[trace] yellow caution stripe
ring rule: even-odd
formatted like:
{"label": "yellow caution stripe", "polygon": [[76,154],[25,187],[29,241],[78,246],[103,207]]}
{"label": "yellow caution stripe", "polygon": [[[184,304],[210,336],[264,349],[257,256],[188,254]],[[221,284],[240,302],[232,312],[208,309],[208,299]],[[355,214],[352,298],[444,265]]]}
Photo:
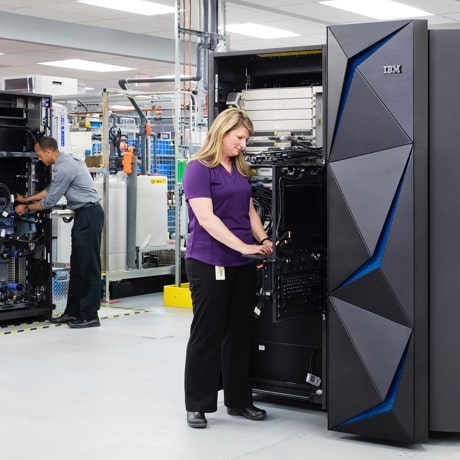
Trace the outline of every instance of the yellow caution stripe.
{"label": "yellow caution stripe", "polygon": [[63,326],[62,325],[62,324],[49,323],[51,324],[47,324],[39,326],[31,327],[20,329],[15,329],[7,331],[1,332],[0,335],[10,335],[19,333],[24,332],[28,332],[47,329]]}
{"label": "yellow caution stripe", "polygon": [[[39,324],[36,326],[26,327],[17,329],[13,329],[1,332],[0,330],[0,336],[17,334],[19,333],[26,332],[39,331],[67,325],[67,323],[55,323],[47,322],[44,324],[35,321],[35,322],[29,324]],[[147,313],[151,310],[133,310],[135,311],[123,313],[105,316],[99,318],[102,320],[107,319],[118,318],[137,315]],[[6,328],[10,328],[19,327],[27,324],[26,322],[22,324],[13,325],[7,326],[1,326],[2,329]]]}
{"label": "yellow caution stripe", "polygon": [[150,312],[150,310],[136,310],[132,312],[130,312],[117,314],[111,315],[106,316],[100,319],[107,319],[118,318],[123,317],[136,315]]}

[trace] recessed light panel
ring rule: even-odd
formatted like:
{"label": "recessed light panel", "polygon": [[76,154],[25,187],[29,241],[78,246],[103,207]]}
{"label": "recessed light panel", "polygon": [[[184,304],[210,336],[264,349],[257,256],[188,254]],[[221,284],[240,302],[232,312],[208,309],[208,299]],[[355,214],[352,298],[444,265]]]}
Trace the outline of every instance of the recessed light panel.
{"label": "recessed light panel", "polygon": [[66,60],[54,61],[46,62],[42,62],[38,63],[38,64],[56,67],[59,67],[71,69],[91,71],[98,72],[109,72],[124,71],[133,70],[133,68],[114,65],[102,63],[97,62],[77,59],[68,59]]}
{"label": "recessed light panel", "polygon": [[167,14],[175,12],[175,8],[147,1],[139,0],[78,0],[77,2],[93,6],[106,8],[121,11],[137,14],[150,16],[155,15]]}
{"label": "recessed light panel", "polygon": [[226,25],[226,30],[231,32],[249,36],[257,38],[266,39],[284,38],[291,37],[299,36],[299,34],[284,30],[252,23],[245,23],[241,24]]}
{"label": "recessed light panel", "polygon": [[433,14],[414,7],[408,6],[398,2],[390,0],[334,0],[332,1],[322,1],[321,4],[351,12],[376,19],[385,20],[420,17],[425,16],[430,16]]}

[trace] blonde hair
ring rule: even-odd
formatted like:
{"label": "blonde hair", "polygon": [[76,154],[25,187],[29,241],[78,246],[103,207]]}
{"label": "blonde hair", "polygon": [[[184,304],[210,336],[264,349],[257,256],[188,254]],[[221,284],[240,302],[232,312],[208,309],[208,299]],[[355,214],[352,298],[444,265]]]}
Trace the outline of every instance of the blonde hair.
{"label": "blonde hair", "polygon": [[[225,135],[231,131],[242,126],[248,130],[250,136],[254,131],[252,122],[244,110],[235,108],[231,108],[223,111],[217,116],[209,129],[204,142],[202,146],[196,154],[189,161],[195,160],[200,162],[208,167],[212,168],[216,167],[221,163],[223,156],[222,140]],[[244,176],[249,178],[252,174],[251,170],[242,153],[241,153],[233,159],[236,169]]]}

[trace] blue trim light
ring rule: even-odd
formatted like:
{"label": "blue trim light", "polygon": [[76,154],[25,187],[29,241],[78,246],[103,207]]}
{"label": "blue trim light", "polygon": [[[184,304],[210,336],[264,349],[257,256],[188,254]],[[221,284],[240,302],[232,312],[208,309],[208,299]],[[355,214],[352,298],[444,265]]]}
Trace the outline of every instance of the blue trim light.
{"label": "blue trim light", "polygon": [[393,410],[394,404],[401,380],[404,367],[407,355],[407,348],[406,348],[394,377],[387,395],[384,401],[373,407],[337,425],[337,427],[342,427],[368,419],[391,412]]}

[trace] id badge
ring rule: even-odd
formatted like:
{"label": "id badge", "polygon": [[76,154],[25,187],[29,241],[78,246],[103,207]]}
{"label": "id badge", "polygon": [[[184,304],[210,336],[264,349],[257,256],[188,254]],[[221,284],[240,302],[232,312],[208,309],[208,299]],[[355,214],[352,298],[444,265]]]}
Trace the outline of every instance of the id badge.
{"label": "id badge", "polygon": [[218,280],[225,280],[225,267],[221,266],[215,266],[215,279]]}

